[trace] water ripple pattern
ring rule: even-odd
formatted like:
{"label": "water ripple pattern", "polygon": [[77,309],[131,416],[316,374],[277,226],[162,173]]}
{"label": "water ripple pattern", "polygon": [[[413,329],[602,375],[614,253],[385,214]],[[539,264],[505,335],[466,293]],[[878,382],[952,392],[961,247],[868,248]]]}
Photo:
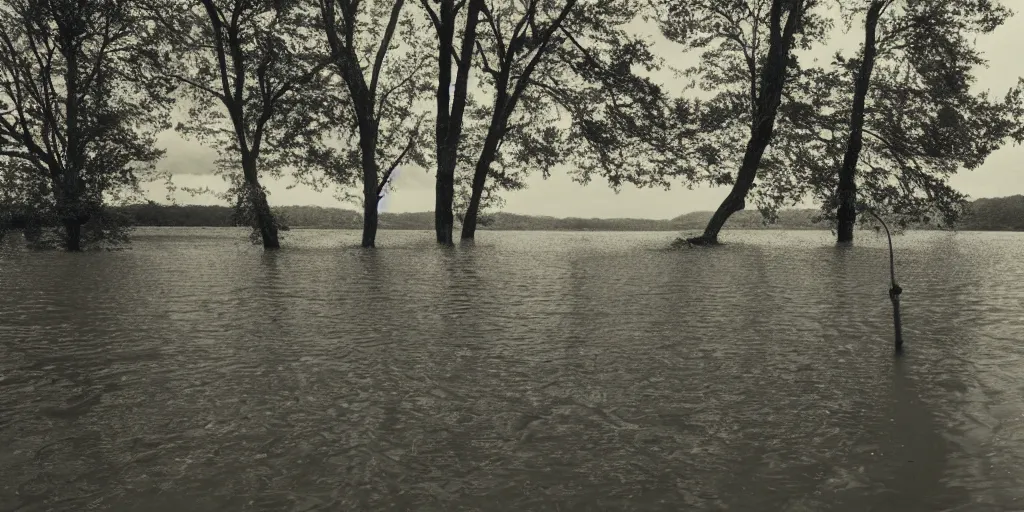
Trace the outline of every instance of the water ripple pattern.
{"label": "water ripple pattern", "polygon": [[1007,233],[912,233],[895,239],[908,353],[894,359],[885,240],[862,233],[856,247],[837,248],[823,232],[728,232],[728,247],[667,250],[671,233],[483,233],[477,243],[449,249],[435,247],[431,233],[387,231],[377,251],[360,250],[356,231],[289,231],[284,250],[271,254],[249,246],[239,229],[141,228],[130,251],[77,254],[23,252],[8,243],[0,250],[0,511],[616,510],[977,511],[1024,509],[1024,314],[1024,235]]}

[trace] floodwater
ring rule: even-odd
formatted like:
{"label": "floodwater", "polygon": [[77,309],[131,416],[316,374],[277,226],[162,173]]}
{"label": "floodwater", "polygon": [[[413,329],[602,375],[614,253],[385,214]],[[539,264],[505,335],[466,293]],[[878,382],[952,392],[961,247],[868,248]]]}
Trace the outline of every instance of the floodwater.
{"label": "floodwater", "polygon": [[277,254],[250,247],[241,229],[140,229],[130,251],[74,254],[0,251],[0,511],[269,511],[486,510],[991,511],[1024,508],[1024,233],[912,233],[895,239],[907,353],[895,359],[885,240],[865,231],[855,248],[836,249],[827,232],[727,232],[724,247],[665,251],[673,233],[593,233],[483,232],[477,245],[439,249],[428,232],[381,232],[377,251],[360,251],[355,231],[292,231]]}

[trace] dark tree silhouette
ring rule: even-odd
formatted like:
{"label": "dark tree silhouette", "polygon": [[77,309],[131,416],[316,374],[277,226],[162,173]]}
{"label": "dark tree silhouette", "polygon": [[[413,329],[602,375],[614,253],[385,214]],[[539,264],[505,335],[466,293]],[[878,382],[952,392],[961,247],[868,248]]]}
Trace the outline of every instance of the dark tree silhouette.
{"label": "dark tree silhouette", "polygon": [[871,217],[857,219],[860,207],[868,207],[886,219],[894,230],[924,224],[952,227],[964,213],[968,198],[948,185],[948,178],[959,171],[978,168],[991,153],[1010,140],[1020,140],[1024,105],[1021,87],[1014,87],[1002,98],[991,98],[988,92],[973,92],[974,70],[985,63],[971,41],[970,34],[989,32],[1001,24],[1007,13],[992,2],[979,0],[980,4],[889,0],[879,3],[845,4],[847,20],[862,19],[866,47],[860,59],[849,59],[838,53],[831,66],[796,69],[784,95],[773,151],[783,165],[762,165],[761,182],[754,194],[764,210],[775,210],[784,203],[798,201],[810,194],[821,202],[823,215],[836,227],[839,242],[851,242],[856,223],[874,224]]}
{"label": "dark tree silhouette", "polygon": [[[480,14],[485,7],[485,0],[439,0],[439,6],[435,9],[429,0],[421,0],[421,5],[425,9],[434,28],[437,39],[438,70],[436,86],[436,120],[435,124],[436,178],[435,230],[438,243],[448,245],[453,244],[455,171],[458,161],[458,153],[468,95],[468,83],[476,41]],[[461,9],[465,11],[459,48],[456,56],[455,38]],[[452,78],[453,64],[456,68],[454,82]]]}
{"label": "dark tree silhouette", "polygon": [[259,178],[263,172],[280,173],[283,160],[274,160],[293,147],[289,141],[273,137],[285,133],[284,110],[305,111],[294,99],[304,93],[311,81],[321,78],[323,71],[332,61],[309,25],[306,10],[300,2],[286,0],[272,3],[248,0],[138,0],[149,19],[157,28],[161,44],[148,48],[144,55],[162,66],[164,77],[181,85],[190,104],[188,121],[177,126],[181,132],[214,144],[220,153],[219,170],[233,183],[229,193],[244,209],[243,216],[252,220],[254,229],[266,250],[279,248],[278,226]]}
{"label": "dark tree silhouette", "polygon": [[[962,167],[976,168],[1011,135],[1021,119],[1020,91],[1012,91],[1003,102],[992,102],[984,95],[971,95],[972,68],[984,62],[967,34],[988,33],[1000,26],[1011,13],[1004,6],[985,0],[954,2],[889,0],[872,0],[864,16],[864,44],[860,60],[838,61],[847,69],[857,67],[846,148],[833,196],[823,198],[827,208],[836,208],[837,242],[852,242],[857,221],[858,183],[857,165],[863,149],[865,131],[869,137],[867,184],[866,203],[889,203],[884,210],[908,219],[938,213],[949,226],[962,215],[967,198],[947,186],[944,179]],[[901,186],[883,185],[884,177],[899,172]],[[876,60],[880,62],[880,76],[871,79]],[[873,82],[877,82],[874,93],[868,94]],[[915,197],[919,189],[925,197]]]}
{"label": "dark tree silhouette", "polygon": [[[667,184],[672,177],[691,172],[690,156],[679,149],[699,146],[678,144],[682,126],[693,123],[692,103],[681,101],[672,106],[661,89],[642,73],[656,68],[660,62],[650,53],[649,43],[625,27],[642,16],[635,3],[615,0],[599,2],[541,2],[533,0],[521,3],[481,2],[479,6],[469,3],[466,9],[479,8],[479,20],[469,38],[464,31],[452,100],[443,84],[450,83],[449,63],[441,66],[442,76],[438,83],[439,127],[448,127],[438,131],[439,163],[439,242],[450,243],[448,210],[450,190],[457,190],[463,240],[474,239],[482,208],[502,203],[497,191],[523,188],[525,175],[540,169],[546,178],[556,164],[572,164],[574,178],[586,184],[595,173],[606,177],[614,188],[627,181],[638,185]],[[454,60],[454,44],[440,44],[439,49]],[[473,87],[468,87],[469,68],[480,71]],[[439,14],[430,13],[437,26],[445,26]],[[462,134],[454,145],[449,137],[455,130]],[[449,103],[452,115],[445,118]],[[449,171],[454,183],[447,182]]]}
{"label": "dark tree silhouette", "polygon": [[717,244],[719,232],[732,214],[745,208],[747,197],[754,185],[765,154],[775,135],[776,121],[787,80],[797,65],[793,50],[820,38],[824,23],[809,12],[818,3],[813,0],[748,0],[725,3],[707,0],[692,2],[670,2],[667,16],[660,21],[665,36],[690,47],[702,49],[700,73],[705,86],[710,89],[723,88],[712,102],[714,107],[725,113],[746,118],[749,132],[736,176],[721,177],[718,181],[732,184],[732,189],[710,220],[702,235],[687,240],[696,245]]}
{"label": "dark tree silhouette", "polygon": [[39,226],[60,226],[63,231],[61,245],[70,252],[83,249],[83,224],[101,216],[105,198],[138,191],[139,176],[151,171],[162,153],[153,147],[154,135],[166,117],[165,109],[168,90],[152,79],[151,70],[134,63],[135,49],[152,41],[129,3],[115,0],[8,0],[0,13],[0,165],[6,169],[0,177],[0,188],[5,189],[5,200],[12,201]]}
{"label": "dark tree silhouette", "polygon": [[[420,118],[414,120],[413,106],[425,90],[425,75],[421,72],[426,62],[420,32],[428,28],[419,23],[416,16],[405,12],[403,0],[354,1],[350,0],[320,0],[319,6],[326,36],[337,69],[346,89],[358,136],[358,159],[356,164],[362,171],[363,247],[374,247],[378,223],[378,205],[396,168],[407,161],[425,163],[417,144],[420,134]],[[341,168],[335,179],[344,184],[348,179],[349,170]],[[372,54],[372,64],[364,70],[360,58],[364,54]],[[377,40],[363,41],[365,35],[377,35]],[[386,59],[396,63],[386,68]],[[387,165],[381,173],[381,161]],[[388,128],[382,131],[382,123]]]}

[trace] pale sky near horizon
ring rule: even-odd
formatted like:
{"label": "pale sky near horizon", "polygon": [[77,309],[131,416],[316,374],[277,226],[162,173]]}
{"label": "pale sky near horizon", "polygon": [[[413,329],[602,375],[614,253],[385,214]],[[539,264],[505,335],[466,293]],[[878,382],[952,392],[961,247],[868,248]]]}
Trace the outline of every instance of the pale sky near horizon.
{"label": "pale sky near horizon", "polygon": [[[716,209],[728,192],[728,187],[701,187],[690,191],[680,184],[674,184],[671,190],[641,189],[626,185],[617,195],[598,177],[587,186],[581,186],[556,169],[551,178],[544,180],[539,172],[527,179],[527,189],[503,193],[506,212],[561,217],[622,217],[667,219],[689,212]],[[989,62],[989,67],[976,70],[978,88],[1000,97],[1024,75],[1024,63],[1019,53],[1024,47],[1024,0],[1004,0],[1017,14],[992,34],[977,37],[978,46]],[[972,198],[999,197],[1024,193],[1024,175],[1017,167],[1024,159],[1024,147],[1009,144],[990,156],[978,170],[962,172],[951,180],[954,187]],[[221,178],[212,174],[216,152],[193,141],[184,140],[172,131],[161,133],[158,144],[168,151],[158,167],[172,172],[176,186],[205,187],[220,191],[228,187]],[[434,204],[434,172],[410,167],[402,169],[394,181],[397,189],[387,201],[387,211],[396,212],[432,211]],[[272,206],[312,205],[358,209],[358,205],[339,202],[330,191],[318,192],[302,185],[287,189],[293,182],[287,176],[281,180],[263,177],[262,182],[269,192]],[[684,67],[694,62],[694,56],[681,54],[673,44],[655,35],[656,50],[669,66]],[[227,204],[212,196],[194,196],[179,190],[173,197],[178,204]],[[167,194],[162,181],[144,185],[148,198],[163,203]],[[855,23],[852,34],[839,35],[848,55],[858,48],[858,27]],[[831,45],[813,54],[823,60],[829,59],[837,43],[835,38]],[[655,77],[670,86],[675,76],[664,70]],[[654,34],[650,27],[642,27],[643,32]]]}

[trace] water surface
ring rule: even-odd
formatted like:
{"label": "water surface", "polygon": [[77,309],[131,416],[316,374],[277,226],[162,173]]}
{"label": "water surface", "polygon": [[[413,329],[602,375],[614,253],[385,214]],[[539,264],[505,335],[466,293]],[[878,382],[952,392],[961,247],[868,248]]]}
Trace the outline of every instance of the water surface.
{"label": "water surface", "polygon": [[597,233],[483,232],[476,245],[441,250],[427,232],[382,232],[377,251],[361,251],[355,231],[291,231],[279,253],[249,247],[243,230],[150,228],[139,231],[131,251],[77,254],[15,252],[9,245],[0,254],[0,510],[293,511],[325,510],[585,510],[986,511],[1024,509],[1024,233],[913,233],[896,239],[907,353],[894,359],[885,240],[865,233],[854,248],[835,248],[827,232],[729,232],[725,248],[668,251],[673,233]]}

